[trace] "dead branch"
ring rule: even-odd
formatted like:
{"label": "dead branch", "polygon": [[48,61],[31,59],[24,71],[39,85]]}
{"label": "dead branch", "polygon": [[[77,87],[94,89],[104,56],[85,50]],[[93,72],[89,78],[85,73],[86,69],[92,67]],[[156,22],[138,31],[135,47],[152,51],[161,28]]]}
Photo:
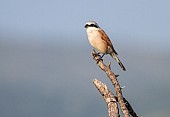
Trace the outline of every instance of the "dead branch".
{"label": "dead branch", "polygon": [[[129,102],[123,97],[124,102],[129,112],[132,117],[139,117],[135,112]],[[117,98],[116,96],[115,98]]]}
{"label": "dead branch", "polygon": [[114,95],[107,87],[107,86],[100,81],[96,79],[95,80],[94,78],[93,83],[99,91],[103,97],[107,105],[108,109],[108,113],[109,117],[120,117],[118,107],[117,102]]}
{"label": "dead branch", "polygon": [[105,65],[102,60],[100,56],[101,55],[98,55],[94,50],[92,53],[93,58],[97,63],[97,64],[107,75],[111,81],[116,91],[117,98],[120,105],[120,107],[124,115],[124,117],[130,117],[129,111],[128,110],[124,102],[122,93],[121,88],[117,79],[114,73],[111,71],[110,66],[111,65],[107,66]]}

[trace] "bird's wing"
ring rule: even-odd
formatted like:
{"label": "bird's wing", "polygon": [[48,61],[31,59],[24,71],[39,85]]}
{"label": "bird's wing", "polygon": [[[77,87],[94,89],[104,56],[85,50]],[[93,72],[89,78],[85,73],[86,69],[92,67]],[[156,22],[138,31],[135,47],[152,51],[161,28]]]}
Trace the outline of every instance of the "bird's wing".
{"label": "bird's wing", "polygon": [[102,30],[98,30],[98,31],[101,35],[102,40],[104,40],[107,44],[110,48],[111,46],[111,48],[116,55],[118,55],[113,46],[112,43],[106,33]]}

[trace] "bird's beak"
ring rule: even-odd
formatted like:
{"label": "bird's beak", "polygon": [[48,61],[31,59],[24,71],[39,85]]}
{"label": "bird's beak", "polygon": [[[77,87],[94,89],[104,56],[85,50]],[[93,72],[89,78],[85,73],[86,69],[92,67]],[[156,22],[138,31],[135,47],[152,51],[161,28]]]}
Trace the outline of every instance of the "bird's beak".
{"label": "bird's beak", "polygon": [[89,26],[87,24],[83,27],[87,28]]}

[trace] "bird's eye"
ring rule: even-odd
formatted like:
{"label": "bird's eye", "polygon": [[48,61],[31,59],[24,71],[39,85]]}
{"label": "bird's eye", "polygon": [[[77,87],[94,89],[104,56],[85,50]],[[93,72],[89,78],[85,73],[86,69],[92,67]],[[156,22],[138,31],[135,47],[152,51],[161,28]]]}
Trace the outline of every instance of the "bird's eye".
{"label": "bird's eye", "polygon": [[93,27],[96,25],[92,24],[89,26]]}
{"label": "bird's eye", "polygon": [[92,27],[94,27],[98,28],[98,26],[94,24],[89,25]]}

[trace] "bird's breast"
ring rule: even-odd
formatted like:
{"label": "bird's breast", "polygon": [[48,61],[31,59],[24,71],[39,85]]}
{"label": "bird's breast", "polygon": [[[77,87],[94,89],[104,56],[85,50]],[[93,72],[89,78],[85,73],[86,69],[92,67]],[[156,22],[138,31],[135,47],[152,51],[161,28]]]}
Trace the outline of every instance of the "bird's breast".
{"label": "bird's breast", "polygon": [[88,36],[88,39],[90,43],[92,46],[97,44],[98,41],[100,41],[100,36],[98,32],[96,31],[89,31],[91,32],[87,32]]}
{"label": "bird's breast", "polygon": [[100,33],[97,31],[91,31],[86,33],[88,33],[88,39],[91,45],[96,49],[102,53],[107,53],[107,51],[108,47],[106,42],[102,39]]}

